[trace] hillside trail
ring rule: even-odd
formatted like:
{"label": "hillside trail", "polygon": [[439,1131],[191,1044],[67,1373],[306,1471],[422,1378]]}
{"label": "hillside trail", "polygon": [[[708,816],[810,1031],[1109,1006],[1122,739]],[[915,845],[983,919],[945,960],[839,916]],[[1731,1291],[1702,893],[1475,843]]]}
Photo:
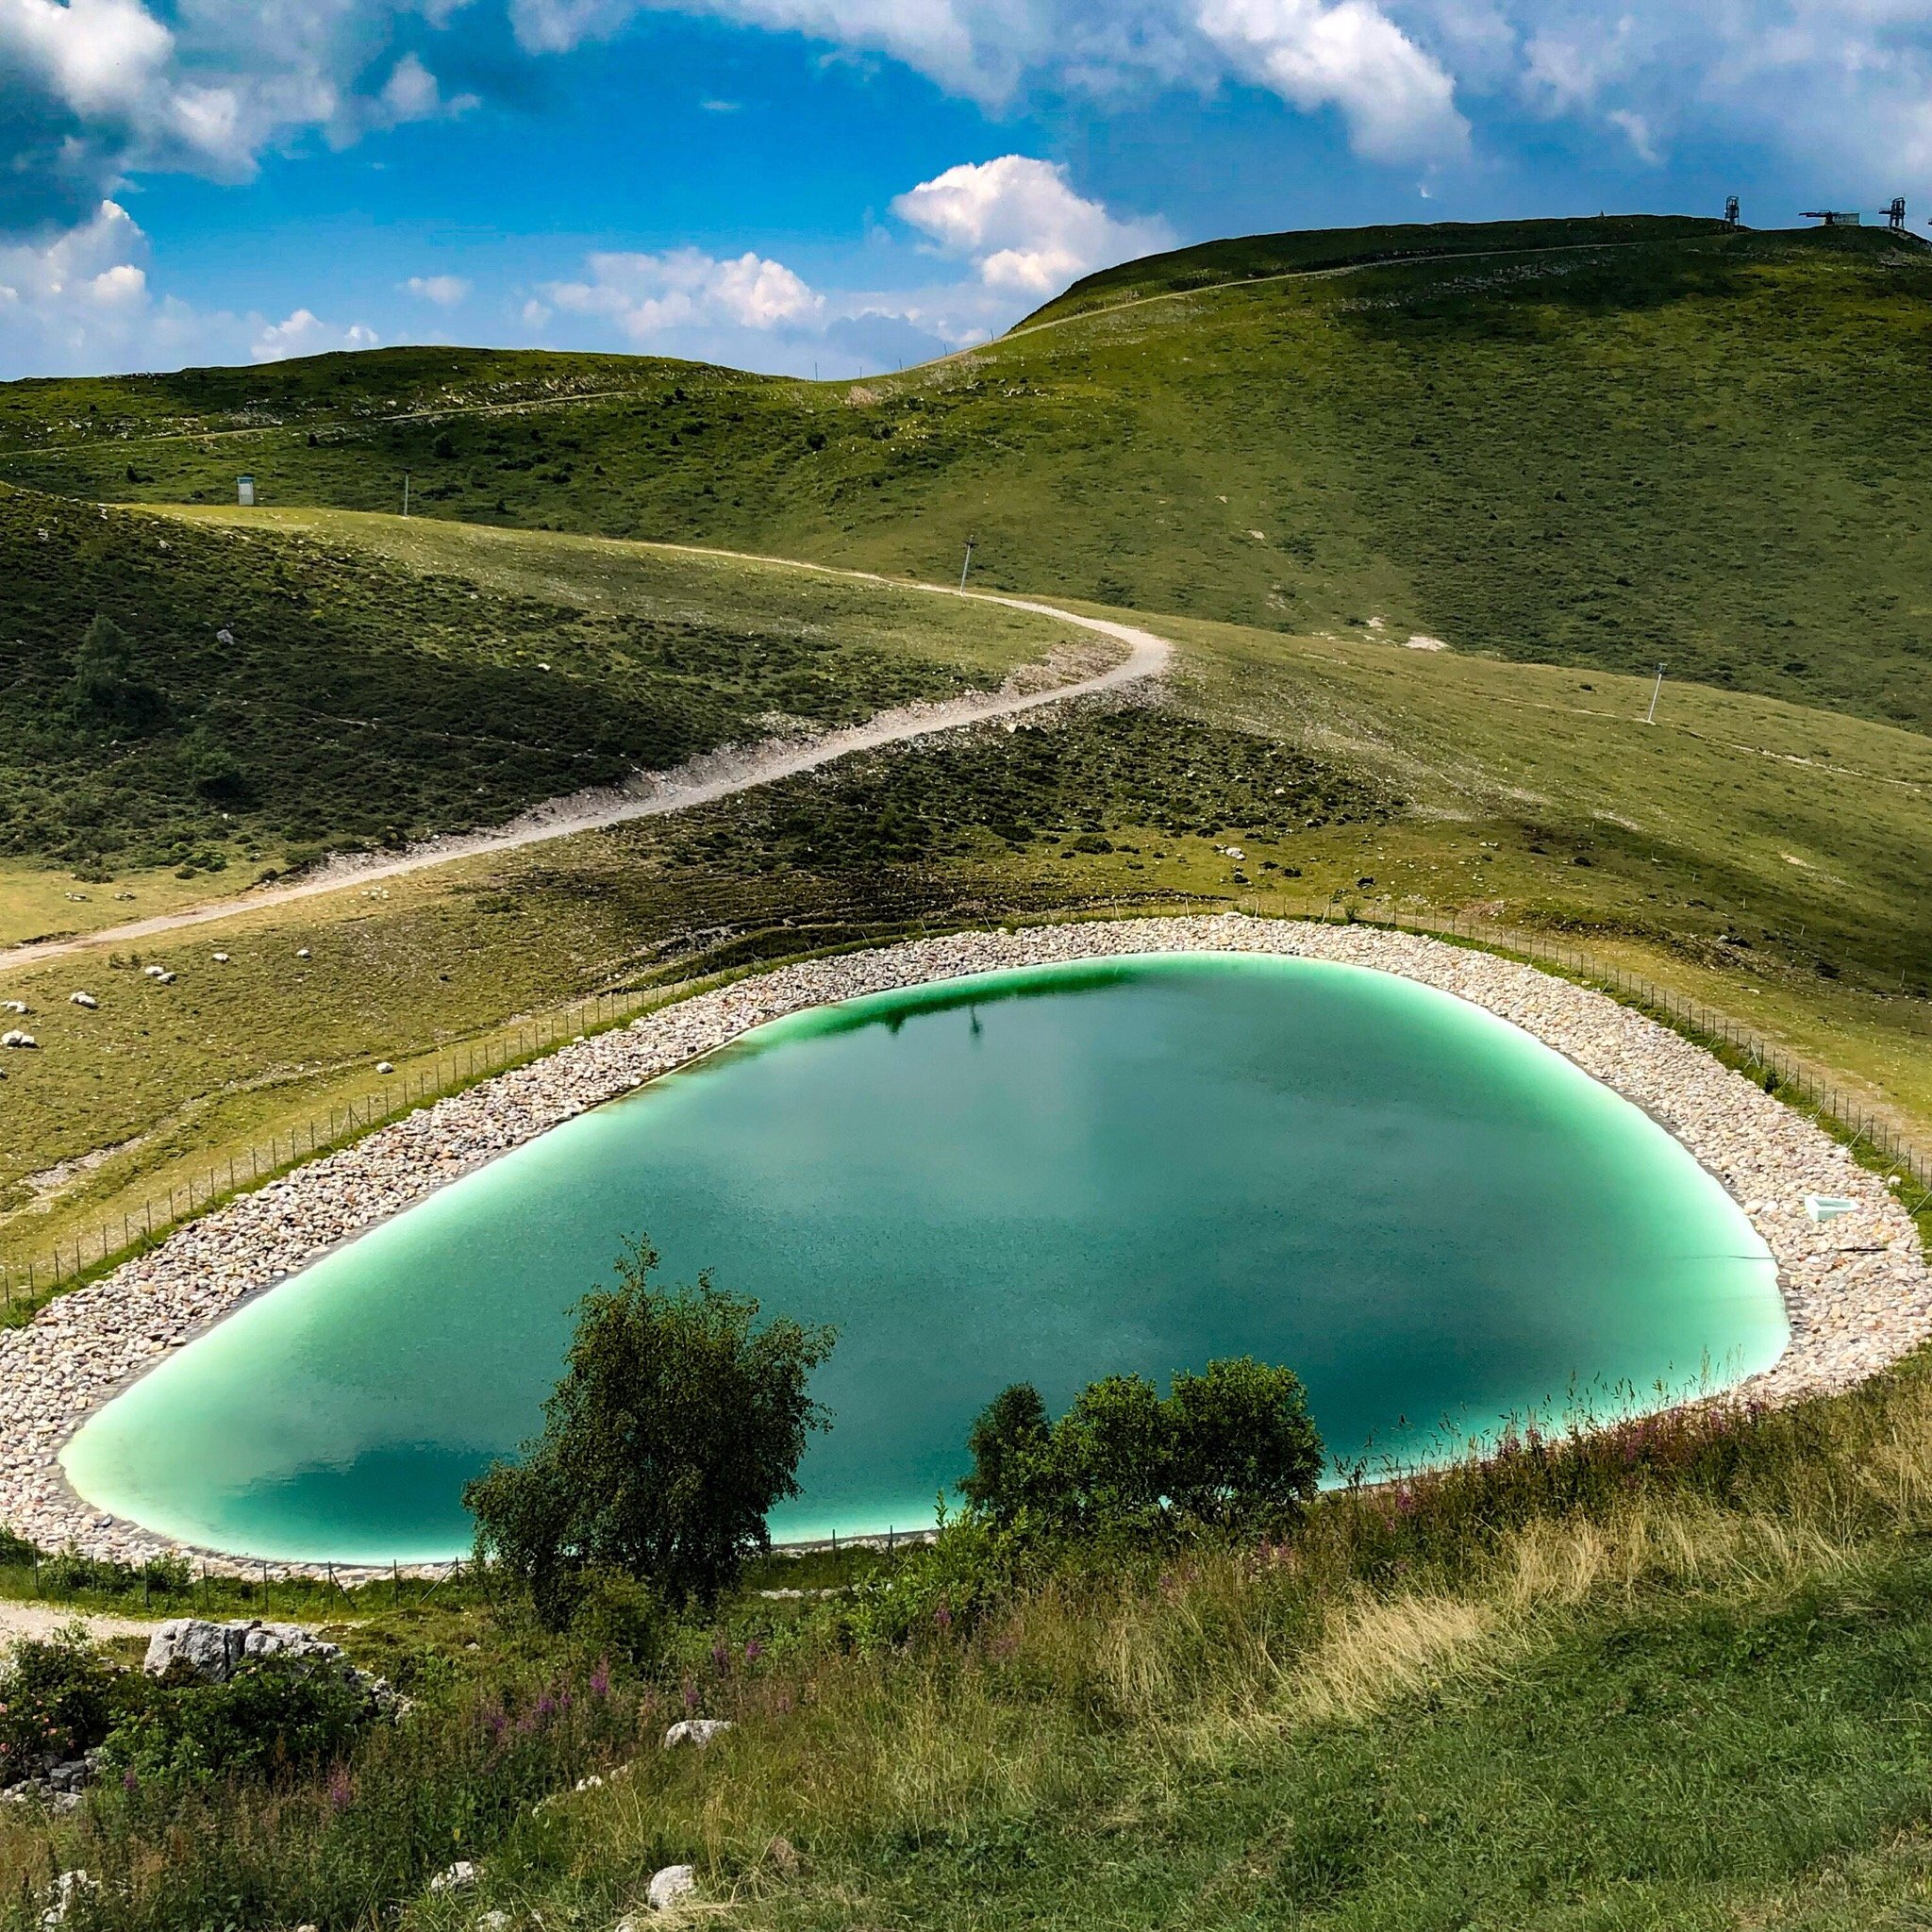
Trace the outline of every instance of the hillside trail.
{"label": "hillside trail", "polygon": [[1163,675],[1173,656],[1173,642],[1150,631],[1038,600],[886,577],[878,574],[693,545],[652,544],[640,547],[754,562],[1006,608],[1055,619],[1127,647],[1124,658],[1095,675],[1041,688],[1023,681],[1024,667],[995,691],[893,708],[848,728],[711,752],[661,773],[640,773],[628,785],[576,793],[534,807],[496,829],[431,839],[388,857],[343,856],[296,883],[266,889],[69,938],[30,942],[0,951],[0,973],[110,944],[144,940],[471,858],[498,854],[591,830],[682,810],[807,772],[847,756],[976,724],[1008,719],[1042,707],[1113,691]]}
{"label": "hillside trail", "polygon": [[23,1640],[42,1640],[79,1623],[94,1641],[122,1637],[142,1637],[150,1635],[163,1619],[138,1620],[96,1612],[87,1612],[43,1601],[0,1601],[0,1647]]}

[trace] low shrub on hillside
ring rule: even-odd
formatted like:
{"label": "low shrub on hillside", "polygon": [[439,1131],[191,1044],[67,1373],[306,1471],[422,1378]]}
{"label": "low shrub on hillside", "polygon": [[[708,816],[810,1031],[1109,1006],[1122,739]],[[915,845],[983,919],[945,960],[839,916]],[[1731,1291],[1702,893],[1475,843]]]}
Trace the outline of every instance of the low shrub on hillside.
{"label": "low shrub on hillside", "polygon": [[1064,722],[976,730],[841,760],[820,772],[767,787],[673,837],[670,851],[683,864],[723,863],[754,872],[795,865],[823,871],[970,854],[991,838],[1017,849],[1064,841],[1068,850],[1094,853],[1115,849],[1104,834],[1133,826],[1174,838],[1230,831],[1274,838],[1332,824],[1378,822],[1400,805],[1355,777],[1276,740],[1209,724],[1164,709],[1081,709]]}

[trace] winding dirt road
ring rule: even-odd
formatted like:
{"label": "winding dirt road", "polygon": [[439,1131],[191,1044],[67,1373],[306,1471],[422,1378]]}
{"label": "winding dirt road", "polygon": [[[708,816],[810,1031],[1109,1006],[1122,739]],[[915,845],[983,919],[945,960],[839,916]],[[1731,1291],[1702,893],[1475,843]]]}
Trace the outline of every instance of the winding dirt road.
{"label": "winding dirt road", "polygon": [[538,806],[493,830],[432,839],[392,857],[338,858],[300,882],[131,922],[73,938],[37,941],[0,951],[0,972],[91,949],[136,941],[473,857],[504,852],[591,829],[680,810],[817,768],[845,756],[974,724],[1009,718],[1044,706],[1115,690],[1163,675],[1173,655],[1172,642],[1149,631],[1031,599],[888,578],[876,574],[689,545],[641,546],[735,558],[1003,607],[1054,619],[1125,646],[1126,657],[1097,675],[1040,688],[1010,678],[998,691],[883,711],[861,724],[816,735],[709,753],[661,774],[641,774],[631,786],[574,794]]}

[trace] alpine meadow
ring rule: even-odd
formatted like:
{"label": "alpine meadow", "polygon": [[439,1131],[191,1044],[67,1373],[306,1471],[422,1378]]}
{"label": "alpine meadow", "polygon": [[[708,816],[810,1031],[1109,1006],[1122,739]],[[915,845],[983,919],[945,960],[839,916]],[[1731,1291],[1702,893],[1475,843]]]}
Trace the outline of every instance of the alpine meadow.
{"label": "alpine meadow", "polygon": [[[1612,216],[1297,230],[1188,245],[1096,269],[991,338],[903,368],[825,381],[651,355],[428,345],[0,385],[0,1925],[8,1932],[641,1932],[655,1921],[756,1927],[1863,1932],[1932,1924],[1932,1292],[1922,1245],[1932,1225],[1932,250],[1906,228]],[[1221,951],[1293,954],[1314,987],[1399,980],[1468,1024],[1467,1068],[1401,1012],[1305,1063],[1245,1017],[1241,1078],[1168,1116],[1138,1087],[1209,979],[1136,980],[1140,964]],[[1128,1140],[1210,1190],[1200,1214],[1087,1291],[1036,1256],[1099,1248],[1117,1205],[1048,1187],[1038,1145]],[[1624,1379],[1646,1292],[1616,1273],[1630,1227],[1668,1195],[1709,1213],[1663,1229],[1659,1321],[1688,1322],[1708,1267],[1762,1263],[1763,1363],[1713,1347]],[[1457,1221],[1506,1115],[1550,1161],[1545,1193],[1502,1192],[1482,1235],[1529,1260],[1534,1401],[1499,1368],[1500,1277]],[[550,1304],[539,1399],[503,1396],[432,1441],[408,1403],[496,1357]],[[461,1549],[335,1534],[317,1497],[406,1495],[416,1482],[469,1512]],[[874,1413],[941,1459],[891,1468],[919,1519],[827,1500]],[[1200,1125],[1281,1107],[1271,1191],[1225,1208]],[[358,1384],[342,1332],[389,1320],[434,1262],[441,1341]],[[153,1419],[199,1390],[257,1430],[191,1455]],[[123,1498],[184,1465],[249,1536]],[[1457,1289],[1379,1281],[1363,1234],[1401,1226]],[[1285,1357],[1240,1325],[1301,1303],[1306,1272],[1334,1291]],[[108,1496],[81,1452],[117,1412],[136,1441]],[[1050,1020],[1138,989],[1133,1024]],[[991,1308],[972,1348],[944,1354],[969,1292]],[[1043,1042],[975,1078],[1020,1015]],[[864,1204],[827,1234],[826,1172]],[[1373,1429],[1339,1399],[1345,1344]],[[1749,1299],[1726,1275],[1712,1335]]]}

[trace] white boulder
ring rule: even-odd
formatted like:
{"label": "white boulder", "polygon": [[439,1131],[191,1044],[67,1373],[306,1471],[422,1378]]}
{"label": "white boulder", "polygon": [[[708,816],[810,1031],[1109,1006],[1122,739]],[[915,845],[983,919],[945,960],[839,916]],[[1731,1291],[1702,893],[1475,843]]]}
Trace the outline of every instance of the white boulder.
{"label": "white boulder", "polygon": [[691,1865],[674,1865],[658,1870],[651,1879],[646,1895],[649,1906],[655,1912],[673,1909],[696,1892],[695,1870]]}
{"label": "white boulder", "polygon": [[36,1049],[39,1043],[35,1037],[22,1029],[10,1029],[0,1035],[0,1045],[10,1048]]}
{"label": "white boulder", "polygon": [[476,1868],[472,1860],[460,1859],[431,1878],[428,1889],[431,1893],[441,1894],[470,1889],[475,1884],[477,1875]]}
{"label": "white boulder", "polygon": [[675,1723],[666,1730],[662,1747],[668,1750],[688,1742],[701,1749],[707,1746],[714,1738],[733,1728],[732,1721],[709,1718],[695,1718]]}
{"label": "white boulder", "polygon": [[70,1004],[89,1009],[96,1009],[99,1004],[97,999],[90,993],[83,991],[77,991],[70,994]]}

